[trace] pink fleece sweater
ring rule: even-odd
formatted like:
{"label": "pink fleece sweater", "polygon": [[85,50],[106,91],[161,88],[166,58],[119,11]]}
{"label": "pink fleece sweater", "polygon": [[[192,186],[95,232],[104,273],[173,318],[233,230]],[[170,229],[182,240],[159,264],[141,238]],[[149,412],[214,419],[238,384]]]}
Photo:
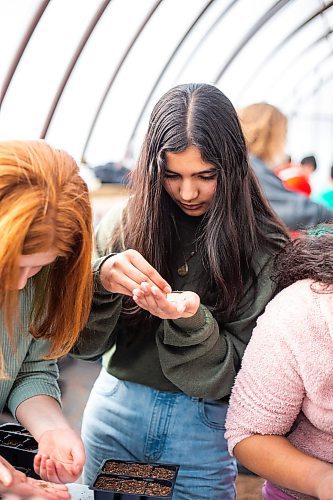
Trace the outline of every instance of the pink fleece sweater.
{"label": "pink fleece sweater", "polygon": [[[304,452],[325,461],[333,463],[333,293],[316,293],[322,288],[308,279],[295,283],[278,294],[267,306],[264,314],[260,317],[244,356],[241,369],[236,379],[230,401],[226,424],[226,435],[231,453],[238,442],[254,434],[264,434],[285,435],[289,432],[288,438],[293,445]],[[312,498],[299,494],[294,494],[295,498]]]}

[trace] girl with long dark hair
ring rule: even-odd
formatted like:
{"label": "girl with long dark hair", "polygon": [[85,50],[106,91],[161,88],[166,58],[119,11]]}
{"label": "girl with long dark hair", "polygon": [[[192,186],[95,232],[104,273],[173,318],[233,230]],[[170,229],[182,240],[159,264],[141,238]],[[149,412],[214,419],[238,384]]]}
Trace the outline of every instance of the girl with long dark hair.
{"label": "girl with long dark hair", "polygon": [[87,450],[86,481],[90,482],[103,458],[110,457],[132,460],[181,464],[174,495],[174,499],[232,499],[235,495],[236,463],[229,455],[224,437],[224,421],[231,387],[257,319],[274,293],[274,283],[270,280],[273,258],[288,239],[287,233],[264,199],[248,161],[245,141],[233,106],[223,93],[215,87],[207,84],[189,84],[174,87],[160,99],[153,110],[137,167],[133,172],[129,200],[119,216],[114,210],[104,218],[97,231],[97,249],[101,257],[95,264],[97,284],[90,321],[75,349],[75,354],[85,359],[92,359],[104,354],[104,367],[92,391],[83,419],[83,437]]}

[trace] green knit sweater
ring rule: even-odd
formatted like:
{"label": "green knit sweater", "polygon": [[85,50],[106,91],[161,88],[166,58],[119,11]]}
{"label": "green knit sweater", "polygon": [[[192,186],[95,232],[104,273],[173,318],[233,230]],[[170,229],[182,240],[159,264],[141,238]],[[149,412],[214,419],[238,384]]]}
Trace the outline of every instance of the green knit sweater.
{"label": "green knit sweater", "polygon": [[[247,284],[246,293],[233,320],[219,324],[205,305],[201,305],[196,315],[190,318],[174,320],[160,320],[153,332],[144,323],[137,332],[129,327],[125,317],[121,315],[122,295],[108,293],[98,281],[98,270],[106,257],[101,257],[95,263],[96,288],[89,323],[82,333],[73,353],[77,357],[84,359],[95,359],[104,354],[103,364],[109,373],[120,379],[142,384],[164,391],[181,391],[191,396],[219,400],[229,395],[245,349],[257,320],[274,293],[274,286],[270,278],[273,261],[272,255],[265,252],[259,252],[253,260],[253,269],[258,281],[256,289],[252,283]],[[176,271],[182,262],[184,252],[175,241],[173,259],[175,271],[172,277],[172,285],[175,290],[200,290],[200,284],[209,282],[209,276],[203,267],[198,253],[188,261],[189,273],[184,277],[179,277]],[[110,235],[120,215],[122,207],[105,215],[97,230],[97,248],[99,255],[104,255]],[[179,233],[184,241],[193,239],[195,230],[195,218],[185,216],[181,222]],[[280,235],[276,235],[276,240],[282,243],[283,239]],[[207,295],[210,304],[214,303],[214,298]],[[203,304],[205,298],[200,294]]]}
{"label": "green knit sweater", "polygon": [[6,404],[15,417],[16,410],[20,403],[36,395],[48,395],[60,402],[60,393],[57,381],[58,377],[58,370],[56,360],[45,361],[43,358],[47,353],[49,348],[48,342],[43,340],[34,340],[32,336],[28,333],[28,325],[32,300],[32,296],[31,283],[20,293],[20,310],[17,323],[18,325],[14,332],[13,339],[10,339],[6,330],[2,315],[0,315],[0,325],[1,345],[2,353],[5,365],[6,377],[5,379],[0,380],[0,408],[2,412]]}

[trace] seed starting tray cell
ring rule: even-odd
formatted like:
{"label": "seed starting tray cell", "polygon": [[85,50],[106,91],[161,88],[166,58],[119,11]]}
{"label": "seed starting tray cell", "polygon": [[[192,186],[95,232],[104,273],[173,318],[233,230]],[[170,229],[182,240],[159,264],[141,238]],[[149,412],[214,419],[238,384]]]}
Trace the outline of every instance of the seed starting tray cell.
{"label": "seed starting tray cell", "polygon": [[90,487],[94,492],[94,500],[139,500],[152,499],[167,500],[171,499],[179,468],[179,465],[163,464],[155,464],[131,461],[125,461],[113,459],[105,459],[101,465]]}
{"label": "seed starting tray cell", "polygon": [[21,424],[17,423],[2,423],[4,424],[0,424],[0,430],[6,430],[4,431],[14,432],[31,436],[31,435]]}
{"label": "seed starting tray cell", "polygon": [[[20,468],[30,470],[32,477],[39,477],[33,473],[33,466],[34,458],[38,450],[38,444],[32,436],[26,433],[14,432],[5,429],[6,424],[0,427],[0,455],[10,462],[15,468]],[[14,423],[9,425],[15,425]]]}

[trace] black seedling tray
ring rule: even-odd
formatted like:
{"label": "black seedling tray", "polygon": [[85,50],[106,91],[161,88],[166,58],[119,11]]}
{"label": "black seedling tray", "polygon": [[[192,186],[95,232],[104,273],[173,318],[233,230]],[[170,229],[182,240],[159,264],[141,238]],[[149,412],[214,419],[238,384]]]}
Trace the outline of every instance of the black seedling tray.
{"label": "black seedling tray", "polygon": [[4,430],[4,426],[0,426],[0,455],[4,457],[7,460],[16,468],[31,470],[30,477],[40,478],[34,472],[33,461],[34,463],[34,458],[38,450],[38,444],[31,435],[19,432],[15,432]]}
{"label": "black seedling tray", "polygon": [[0,424],[0,430],[8,431],[10,432],[14,432],[30,436],[32,435],[20,424],[18,423],[2,423],[4,424]]}
{"label": "black seedling tray", "polygon": [[125,461],[113,459],[105,459],[101,465],[90,487],[94,492],[94,500],[147,500],[151,499],[160,500],[165,500],[172,499],[173,491],[179,469],[178,465],[150,463],[130,461]]}

